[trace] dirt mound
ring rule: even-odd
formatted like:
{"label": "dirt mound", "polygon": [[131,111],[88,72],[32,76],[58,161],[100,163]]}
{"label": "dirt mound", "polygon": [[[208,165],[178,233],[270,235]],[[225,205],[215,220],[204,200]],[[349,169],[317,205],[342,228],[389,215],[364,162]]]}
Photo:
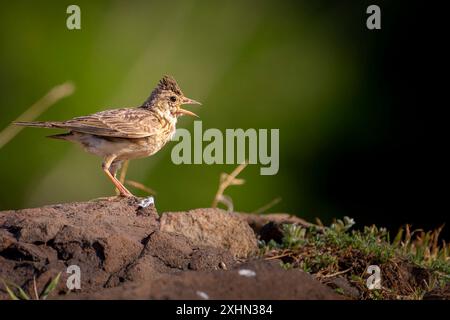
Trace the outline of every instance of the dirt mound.
{"label": "dirt mound", "polygon": [[208,209],[197,209],[186,212],[167,212],[162,215],[161,222],[161,230],[167,232],[182,234],[196,243],[200,243],[216,247],[227,248],[236,257],[245,258],[257,252],[257,242],[254,233],[250,227],[243,227],[242,218],[235,214],[219,209],[206,208]]}
{"label": "dirt mound", "polygon": [[[216,299],[340,299],[333,291],[299,270],[285,270],[276,262],[268,262],[254,257],[257,250],[257,241],[253,232],[246,220],[236,214],[230,214],[218,209],[200,209],[184,212],[163,214],[159,217],[153,205],[146,206],[138,199],[126,199],[114,197],[87,202],[55,205],[39,208],[0,212],[0,278],[19,286],[29,293],[34,291],[34,279],[39,292],[61,271],[61,279],[49,298],[132,299],[163,298]],[[66,271],[70,265],[77,265],[81,271],[81,289],[67,295],[66,279],[70,276]],[[0,285],[0,299],[9,299],[4,287]]]}
{"label": "dirt mound", "polygon": [[283,270],[276,261],[255,260],[235,266],[230,270],[223,271],[188,271],[169,275],[163,274],[153,281],[148,281],[143,283],[131,282],[120,287],[116,287],[97,294],[91,294],[69,297],[69,299],[126,299],[130,297],[137,299],[228,299],[236,300],[241,299],[247,300],[256,299],[282,299],[286,300],[293,299],[340,299],[328,288],[320,284],[308,274],[297,270]]}

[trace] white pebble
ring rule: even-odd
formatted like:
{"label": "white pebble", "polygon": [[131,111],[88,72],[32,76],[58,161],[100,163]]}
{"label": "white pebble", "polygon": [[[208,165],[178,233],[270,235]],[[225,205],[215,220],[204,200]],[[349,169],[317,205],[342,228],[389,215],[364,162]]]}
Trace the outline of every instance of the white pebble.
{"label": "white pebble", "polygon": [[252,270],[248,269],[240,269],[239,271],[239,275],[247,277],[254,277],[256,276],[256,272]]}
{"label": "white pebble", "polygon": [[201,298],[205,300],[208,300],[209,298],[209,297],[205,292],[201,291],[197,291],[196,294]]}
{"label": "white pebble", "polygon": [[154,198],[151,196],[148,197],[140,201],[139,206],[140,207],[145,208],[149,206],[154,204]]}

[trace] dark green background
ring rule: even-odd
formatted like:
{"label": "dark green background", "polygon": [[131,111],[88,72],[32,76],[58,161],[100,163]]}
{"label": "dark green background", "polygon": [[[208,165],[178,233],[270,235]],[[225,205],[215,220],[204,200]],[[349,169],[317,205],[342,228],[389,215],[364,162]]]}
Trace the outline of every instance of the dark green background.
{"label": "dark green background", "polygon": [[[226,193],[233,198],[236,210],[252,211],[279,196],[283,201],[270,211],[294,213],[309,219],[317,216],[326,221],[335,216],[351,215],[358,221],[387,224],[426,220],[412,218],[414,195],[405,189],[417,190],[422,197],[427,186],[417,180],[421,175],[421,168],[405,169],[404,163],[411,164],[421,132],[421,117],[407,88],[408,55],[418,53],[404,47],[421,40],[410,28],[419,9],[410,14],[407,3],[377,2],[382,8],[382,30],[370,31],[365,27],[367,2],[284,1],[39,1],[19,1],[4,3],[0,14],[0,98],[0,128],[5,127],[54,85],[70,80],[76,84],[76,94],[59,102],[43,114],[38,120],[62,120],[110,108],[140,105],[163,74],[171,74],[177,79],[186,95],[202,102],[203,106],[197,109],[205,128],[280,128],[280,170],[276,176],[259,176],[259,165],[250,166],[241,174],[247,184],[230,188]],[[27,128],[0,151],[0,209],[18,208],[70,201],[85,200],[113,194],[113,189],[100,169],[100,159],[84,153],[76,146],[63,142],[44,139],[51,131]],[[220,172],[233,170],[235,166],[175,165],[169,160],[173,141],[155,156],[131,162],[128,178],[142,182],[157,191],[156,201],[159,211],[185,209],[209,206],[217,188]],[[70,31],[65,27],[66,7],[73,2],[81,7],[82,30]],[[192,130],[192,119],[183,119],[178,126]],[[431,225],[444,221],[438,216]]]}

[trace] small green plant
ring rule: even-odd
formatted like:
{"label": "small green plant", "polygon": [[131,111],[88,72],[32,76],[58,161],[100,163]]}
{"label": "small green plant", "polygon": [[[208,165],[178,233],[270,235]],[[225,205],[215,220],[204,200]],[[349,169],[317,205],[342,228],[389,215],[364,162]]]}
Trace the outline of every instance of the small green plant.
{"label": "small green plant", "polygon": [[[13,283],[2,280],[6,291],[12,300],[32,300],[32,298],[19,286]],[[41,294],[39,296],[38,292],[35,279],[33,279],[34,299],[37,300],[46,300],[49,295],[55,290],[60,280],[61,272],[56,275],[56,277],[52,279]]]}
{"label": "small green plant", "polygon": [[350,229],[355,223],[354,219],[344,216],[343,220],[339,219],[336,220],[331,224],[330,229],[335,231],[339,233],[344,233]]}
{"label": "small green plant", "polygon": [[345,293],[343,289],[341,288],[335,288],[335,292],[341,295],[344,295]]}
{"label": "small green plant", "polygon": [[[260,241],[260,253],[267,259],[280,259],[283,267],[289,269],[296,268],[312,274],[318,279],[325,282],[329,279],[339,276],[344,277],[361,292],[363,299],[421,299],[425,293],[439,286],[444,286],[450,282],[450,246],[444,242],[439,243],[438,237],[442,227],[430,232],[419,230],[411,231],[408,225],[400,230],[391,242],[388,230],[373,225],[365,227],[361,230],[354,230],[355,221],[348,217],[336,220],[328,227],[321,225],[306,227],[294,224],[285,224],[281,225],[282,237],[280,243],[270,239],[267,243]],[[366,271],[369,265],[376,265],[381,268],[386,286],[379,290],[368,290],[366,283],[367,276]],[[417,282],[408,278],[402,278],[402,274],[409,273],[408,268],[414,267],[430,275],[430,279],[425,282],[421,280]]]}
{"label": "small green plant", "polygon": [[283,237],[282,242],[282,246],[288,248],[295,248],[303,244],[305,239],[306,231],[306,229],[301,227],[294,224],[284,224],[283,226],[282,224]]}
{"label": "small green plant", "polygon": [[375,289],[375,290],[370,291],[369,295],[372,300],[384,300],[384,297],[382,291],[380,290]]}

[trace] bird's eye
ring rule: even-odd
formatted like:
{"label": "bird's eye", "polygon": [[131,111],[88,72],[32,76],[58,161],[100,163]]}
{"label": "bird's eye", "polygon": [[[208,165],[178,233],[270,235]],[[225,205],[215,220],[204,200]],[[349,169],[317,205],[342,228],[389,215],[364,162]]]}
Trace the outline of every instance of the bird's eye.
{"label": "bird's eye", "polygon": [[172,102],[176,102],[177,100],[176,96],[171,96],[170,99]]}

